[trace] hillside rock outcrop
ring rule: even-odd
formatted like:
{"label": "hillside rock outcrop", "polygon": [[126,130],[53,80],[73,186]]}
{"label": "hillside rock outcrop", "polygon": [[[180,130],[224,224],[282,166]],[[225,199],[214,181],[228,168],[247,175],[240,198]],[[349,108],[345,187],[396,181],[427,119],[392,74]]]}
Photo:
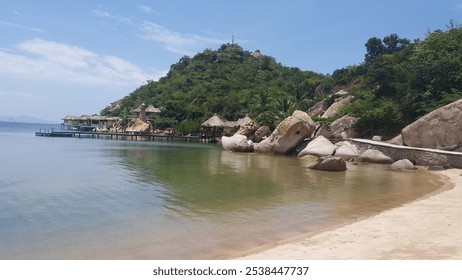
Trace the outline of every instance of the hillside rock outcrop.
{"label": "hillside rock outcrop", "polygon": [[349,95],[341,98],[337,101],[332,104],[324,113],[321,117],[322,118],[332,118],[336,117],[339,113],[341,108],[342,108],[347,104],[351,103],[354,99],[354,96]]}
{"label": "hillside rock outcrop", "polygon": [[330,125],[319,128],[317,135],[321,135],[329,139],[338,139],[355,138],[358,134],[356,130],[352,128],[353,124],[357,121],[357,118],[347,115],[346,115],[334,121]]}
{"label": "hillside rock outcrop", "polygon": [[296,110],[294,113],[279,124],[270,136],[261,142],[254,146],[255,151],[265,153],[284,154],[288,154],[300,143],[306,138],[311,136],[311,135],[316,128],[316,125],[308,115],[308,114],[302,111]]}
{"label": "hillside rock outcrop", "polygon": [[459,100],[442,107],[431,112],[402,129],[401,134],[404,145],[416,147],[441,149],[448,150],[456,150],[462,146],[462,99]]}

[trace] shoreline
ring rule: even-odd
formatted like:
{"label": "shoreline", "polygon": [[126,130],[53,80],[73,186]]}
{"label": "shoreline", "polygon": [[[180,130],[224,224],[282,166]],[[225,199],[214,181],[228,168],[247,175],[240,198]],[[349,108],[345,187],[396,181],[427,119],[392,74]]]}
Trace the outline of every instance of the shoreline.
{"label": "shoreline", "polygon": [[273,260],[282,259],[343,260],[386,259],[462,259],[462,169],[450,169],[431,173],[439,176],[444,183],[441,189],[411,202],[347,224],[308,235],[302,236],[249,251],[243,252],[234,258],[239,259]]}

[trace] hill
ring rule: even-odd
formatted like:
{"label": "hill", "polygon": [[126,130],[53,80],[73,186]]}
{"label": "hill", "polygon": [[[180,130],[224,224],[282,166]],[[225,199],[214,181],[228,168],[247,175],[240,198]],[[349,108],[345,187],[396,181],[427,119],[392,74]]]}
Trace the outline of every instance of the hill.
{"label": "hill", "polygon": [[[196,132],[201,123],[215,113],[231,120],[235,120],[248,114],[261,124],[273,127],[297,109],[306,111],[318,101],[324,99],[331,105],[334,101],[333,92],[343,89],[355,97],[355,101],[344,107],[336,117],[348,115],[358,118],[355,126],[362,136],[377,134],[388,136],[394,135],[407,125],[426,113],[451,102],[462,98],[462,28],[451,21],[446,31],[438,30],[428,33],[426,39],[412,41],[392,34],[383,38],[372,37],[365,44],[366,51],[364,61],[359,65],[353,65],[334,71],[332,75],[324,75],[281,65],[272,57],[264,55],[259,51],[251,52],[244,50],[237,44],[224,44],[217,50],[208,49],[192,57],[185,56],[172,66],[166,76],[157,81],[149,81],[124,98],[117,110],[112,110],[108,107],[102,110],[101,115],[115,115],[127,118],[131,115],[131,111],[142,103],[151,104],[163,110],[156,122],[158,127],[173,127],[184,133]],[[318,120],[323,124],[328,124],[334,119]]]}
{"label": "hill", "polygon": [[131,110],[142,103],[151,104],[162,109],[161,117],[156,121],[158,127],[176,127],[179,131],[188,132],[197,130],[202,122],[216,113],[232,121],[248,114],[262,124],[273,126],[291,114],[297,108],[305,110],[311,106],[316,95],[316,88],[327,80],[327,76],[308,71],[283,66],[272,57],[261,54],[258,50],[254,52],[245,51],[238,44],[224,44],[216,51],[208,49],[192,57],[185,56],[172,66],[166,76],[157,81],[150,81],[122,99],[119,109],[111,112],[108,107],[102,111],[102,115],[110,115],[129,116]]}

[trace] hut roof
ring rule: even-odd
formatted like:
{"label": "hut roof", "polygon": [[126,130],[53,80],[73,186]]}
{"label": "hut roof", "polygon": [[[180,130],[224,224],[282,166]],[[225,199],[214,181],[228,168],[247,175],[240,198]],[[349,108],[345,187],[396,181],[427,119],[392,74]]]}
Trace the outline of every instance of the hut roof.
{"label": "hut roof", "polygon": [[[145,112],[148,113],[160,113],[161,111],[160,109],[153,106],[154,105],[150,105],[146,107],[145,108]],[[141,104],[140,106],[133,110],[133,112],[138,113],[142,112],[141,111],[141,107],[146,105],[143,104],[145,103]]]}
{"label": "hut roof", "polygon": [[203,121],[202,126],[215,127],[227,127],[227,126],[226,122],[221,119],[217,114],[213,114],[215,115],[213,116],[204,122]]}
{"label": "hut roof", "polygon": [[148,113],[160,113],[161,111],[160,109],[153,106],[154,105],[149,105],[146,109],[145,111]]}

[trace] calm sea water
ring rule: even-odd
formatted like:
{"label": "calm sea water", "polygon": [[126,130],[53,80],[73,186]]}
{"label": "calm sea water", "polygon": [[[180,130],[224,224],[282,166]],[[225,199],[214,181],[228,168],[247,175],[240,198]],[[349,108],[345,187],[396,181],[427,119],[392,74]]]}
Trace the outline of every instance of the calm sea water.
{"label": "calm sea water", "polygon": [[0,123],[0,259],[178,259],[223,258],[259,246],[363,217],[406,202],[437,190],[437,179],[424,172],[407,173],[391,172],[381,165],[348,165],[348,172],[332,173],[307,170],[305,161],[292,157],[222,152],[220,145],[178,142],[144,142],[91,139],[56,138],[34,137],[34,131],[51,128],[50,125]]}

